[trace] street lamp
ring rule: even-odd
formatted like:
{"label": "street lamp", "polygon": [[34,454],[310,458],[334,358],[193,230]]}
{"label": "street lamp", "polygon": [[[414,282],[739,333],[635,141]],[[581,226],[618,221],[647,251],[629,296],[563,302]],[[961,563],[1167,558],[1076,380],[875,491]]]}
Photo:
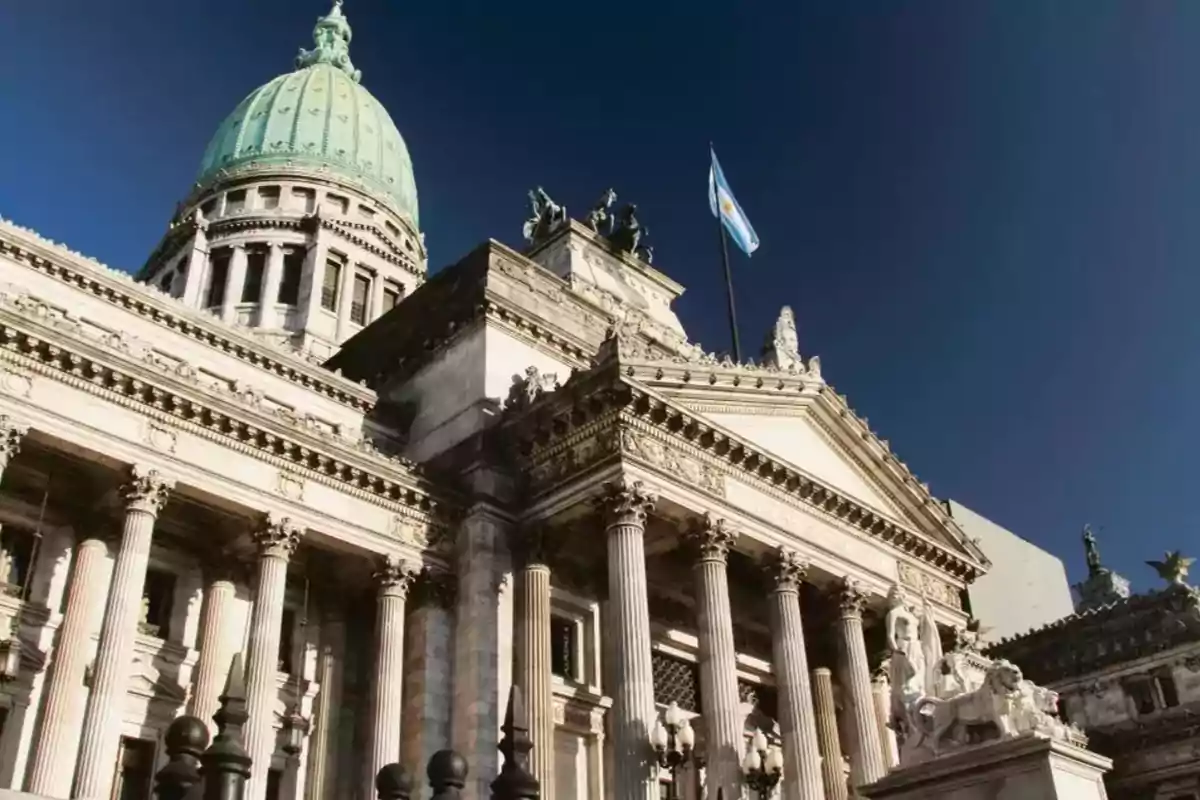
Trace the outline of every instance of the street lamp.
{"label": "street lamp", "polygon": [[781,778],[783,770],[783,758],[779,747],[768,743],[766,736],[760,730],[756,730],[742,764],[742,768],[747,784],[757,793],[760,800],[769,800]]}
{"label": "street lamp", "polygon": [[691,759],[695,742],[695,732],[677,704],[672,701],[661,718],[657,721],[651,733],[651,743],[655,751],[659,767],[670,771],[671,779],[668,789],[668,800],[674,800],[678,797],[677,770]]}

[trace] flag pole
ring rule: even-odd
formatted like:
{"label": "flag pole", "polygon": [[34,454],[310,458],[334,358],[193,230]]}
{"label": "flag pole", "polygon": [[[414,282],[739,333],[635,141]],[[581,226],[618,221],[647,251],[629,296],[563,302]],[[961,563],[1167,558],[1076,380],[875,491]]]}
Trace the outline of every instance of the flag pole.
{"label": "flag pole", "polygon": [[735,362],[741,364],[741,349],[737,321],[733,285],[728,255],[727,238],[720,206],[720,201],[715,178],[715,159],[713,155],[714,150],[710,141],[710,159],[713,163],[709,167],[714,174],[712,185],[712,190],[715,204],[717,209],[716,220],[719,233],[720,245],[727,297],[727,310]]}

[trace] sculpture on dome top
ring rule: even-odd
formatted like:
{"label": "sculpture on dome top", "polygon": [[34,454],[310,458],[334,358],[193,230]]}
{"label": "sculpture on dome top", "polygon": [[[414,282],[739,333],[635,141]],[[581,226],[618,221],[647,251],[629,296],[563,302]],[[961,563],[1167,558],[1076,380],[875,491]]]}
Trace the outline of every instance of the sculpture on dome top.
{"label": "sculpture on dome top", "polygon": [[617,193],[611,188],[606,190],[590,211],[586,219],[586,223],[591,230],[598,234],[606,236],[611,234],[614,225],[615,217],[611,210],[617,199]]}
{"label": "sculpture on dome top", "polygon": [[1190,567],[1194,562],[1195,558],[1183,556],[1179,550],[1165,552],[1163,561],[1146,561],[1148,565],[1155,569],[1159,576],[1168,583],[1170,587],[1188,587],[1186,580]]}
{"label": "sculpture on dome top", "polygon": [[567,215],[565,207],[559,205],[550,198],[540,185],[528,193],[531,217],[523,224],[523,236],[530,245],[536,245],[541,243],[555,230],[567,222]]}
{"label": "sculpture on dome top", "polygon": [[301,69],[319,64],[328,64],[345,72],[356,82],[361,81],[361,71],[354,68],[349,56],[349,46],[352,36],[352,31],[348,22],[342,11],[343,0],[334,0],[332,8],[326,16],[319,18],[313,31],[314,49],[308,50],[301,48],[296,60],[296,68]]}
{"label": "sculpture on dome top", "polygon": [[804,372],[804,365],[798,347],[798,338],[794,314],[790,306],[785,305],[781,309],[773,328],[768,334],[762,353],[764,365],[785,371]]}

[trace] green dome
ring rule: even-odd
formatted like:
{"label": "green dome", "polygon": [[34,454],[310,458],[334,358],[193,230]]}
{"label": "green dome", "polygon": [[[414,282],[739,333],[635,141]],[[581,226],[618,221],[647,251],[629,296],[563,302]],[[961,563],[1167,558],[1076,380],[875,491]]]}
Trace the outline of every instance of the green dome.
{"label": "green dome", "polygon": [[418,201],[411,159],[403,138],[383,106],[359,83],[360,75],[348,59],[351,30],[341,10],[342,0],[336,0],[330,14],[318,20],[314,33],[315,49],[300,51],[296,71],[278,77],[250,93],[223,122],[207,147],[197,182],[205,185],[224,171],[285,166],[324,170],[373,195],[418,227]]}

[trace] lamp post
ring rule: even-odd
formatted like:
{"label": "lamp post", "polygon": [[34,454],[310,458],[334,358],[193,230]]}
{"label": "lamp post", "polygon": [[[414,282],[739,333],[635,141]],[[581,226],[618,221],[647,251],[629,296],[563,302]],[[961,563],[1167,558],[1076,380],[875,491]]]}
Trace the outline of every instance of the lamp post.
{"label": "lamp post", "polygon": [[667,708],[662,717],[655,725],[651,733],[651,743],[655,751],[659,767],[670,771],[671,779],[668,789],[668,800],[676,800],[678,796],[677,770],[692,758],[695,736],[694,730],[676,703],[672,702]]}
{"label": "lamp post", "polygon": [[756,792],[760,800],[768,800],[779,783],[783,773],[783,757],[779,747],[768,743],[766,736],[760,730],[756,730],[742,764],[742,768],[747,785]]}

